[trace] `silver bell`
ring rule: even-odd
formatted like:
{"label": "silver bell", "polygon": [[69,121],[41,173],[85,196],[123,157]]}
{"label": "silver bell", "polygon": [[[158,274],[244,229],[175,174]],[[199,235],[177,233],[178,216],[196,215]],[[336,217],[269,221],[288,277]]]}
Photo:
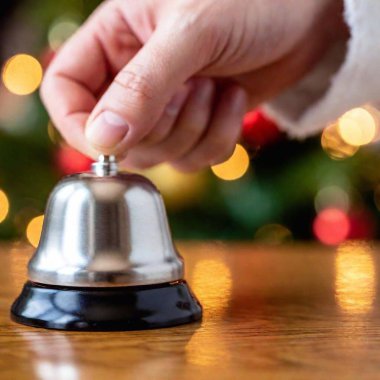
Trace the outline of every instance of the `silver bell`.
{"label": "silver bell", "polygon": [[[139,175],[119,172],[114,158],[103,156],[94,164],[90,173],[83,173],[67,177],[60,182],[53,191],[48,202],[39,246],[29,264],[29,281],[25,286],[21,295],[12,307],[12,318],[19,322],[35,326],[51,328],[96,330],[119,330],[170,326],[199,319],[201,315],[200,306],[183,280],[183,262],[173,244],[161,195],[150,181]],[[36,300],[47,302],[47,296],[52,294],[67,301],[73,309],[68,312],[62,304],[59,313],[64,322],[51,321],[49,316],[36,317]],[[85,317],[84,303],[98,303],[97,311],[107,308],[106,317],[90,314]],[[114,303],[121,304],[121,309],[109,314],[110,303],[114,309]],[[154,320],[146,320],[140,314],[149,311]],[[159,301],[161,305],[152,306],[153,298],[165,297]],[[32,298],[35,302],[32,309],[25,307]],[[176,304],[168,304],[166,310],[163,304],[171,298]],[[73,299],[78,299],[78,291],[83,298],[73,306]],[[49,300],[45,306],[56,308]],[[144,293],[145,305],[141,298]]]}
{"label": "silver bell", "polygon": [[29,278],[33,281],[40,283],[64,286],[78,286],[87,287],[148,285],[175,281],[183,278],[183,263],[172,242],[162,198],[153,184],[145,178],[139,175],[118,173],[116,163],[103,158],[94,165],[94,173],[87,173],[68,177],[59,183],[50,197],[45,215],[45,222],[39,246],[29,265]]}

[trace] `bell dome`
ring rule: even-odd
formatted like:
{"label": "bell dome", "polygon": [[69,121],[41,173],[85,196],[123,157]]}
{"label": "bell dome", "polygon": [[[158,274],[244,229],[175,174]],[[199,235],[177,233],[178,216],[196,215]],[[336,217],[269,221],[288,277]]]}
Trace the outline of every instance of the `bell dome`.
{"label": "bell dome", "polygon": [[43,230],[38,248],[29,265],[29,276],[31,280],[40,283],[67,286],[129,286],[170,282],[183,278],[183,263],[173,244],[161,195],[150,181],[140,175],[119,173],[101,176],[89,172],[68,177],[60,182],[50,196],[45,214]]}

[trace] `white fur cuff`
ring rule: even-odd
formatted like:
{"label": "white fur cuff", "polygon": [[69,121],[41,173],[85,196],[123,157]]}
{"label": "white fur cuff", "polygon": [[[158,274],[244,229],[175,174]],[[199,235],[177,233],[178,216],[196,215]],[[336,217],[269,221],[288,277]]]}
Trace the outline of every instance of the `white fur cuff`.
{"label": "white fur cuff", "polygon": [[380,101],[380,0],[345,0],[345,19],[351,31],[351,37],[347,46],[335,46],[317,66],[304,79],[269,103],[265,105],[265,111],[278,122],[280,127],[288,132],[290,136],[303,138],[321,131],[328,124],[334,121],[345,112],[354,107],[366,104],[375,104]]}

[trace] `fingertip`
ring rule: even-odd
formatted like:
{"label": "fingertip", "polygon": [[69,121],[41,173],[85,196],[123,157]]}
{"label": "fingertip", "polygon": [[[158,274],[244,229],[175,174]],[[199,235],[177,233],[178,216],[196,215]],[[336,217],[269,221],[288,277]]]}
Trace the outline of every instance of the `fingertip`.
{"label": "fingertip", "polygon": [[89,122],[85,129],[85,136],[91,146],[92,145],[95,149],[105,153],[116,153],[121,150],[123,144],[127,138],[128,133],[130,129],[129,125],[121,116],[114,112],[110,111],[103,111],[92,121]]}

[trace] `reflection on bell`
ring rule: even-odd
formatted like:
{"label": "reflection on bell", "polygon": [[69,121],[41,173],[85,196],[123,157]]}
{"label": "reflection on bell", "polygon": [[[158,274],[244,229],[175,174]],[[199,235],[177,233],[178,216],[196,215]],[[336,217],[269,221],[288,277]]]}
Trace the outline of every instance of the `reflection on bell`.
{"label": "reflection on bell", "polygon": [[162,199],[158,191],[150,181],[140,175],[119,173],[114,158],[101,156],[98,162],[94,164],[92,172],[69,176],[62,180],[52,192],[46,210],[42,234],[39,245],[29,264],[29,280],[25,285],[21,294],[12,306],[11,315],[16,322],[32,326],[68,330],[128,330],[167,327],[199,320],[202,314],[201,307],[184,280],[183,262],[173,244]]}

